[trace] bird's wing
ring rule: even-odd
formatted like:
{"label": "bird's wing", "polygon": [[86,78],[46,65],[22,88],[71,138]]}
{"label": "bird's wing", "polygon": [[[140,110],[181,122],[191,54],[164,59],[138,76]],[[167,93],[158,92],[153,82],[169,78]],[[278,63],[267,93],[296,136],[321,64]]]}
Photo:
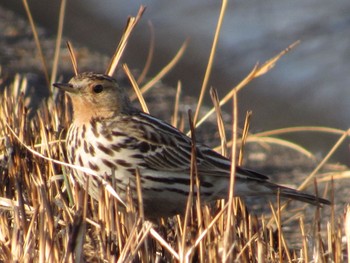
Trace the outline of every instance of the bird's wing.
{"label": "bird's wing", "polygon": [[[172,175],[177,174],[176,181],[180,184],[188,185],[188,179],[183,177],[190,172],[191,160],[191,139],[181,132],[172,126],[160,120],[145,113],[140,113],[133,115],[126,115],[122,117],[117,125],[120,130],[130,138],[127,147],[134,151],[138,150],[134,157],[140,158],[142,166],[155,171],[157,173],[163,171]],[[269,182],[268,177],[257,172],[240,167],[236,167],[236,175],[235,173],[236,185],[235,190],[238,195],[276,195],[279,189],[282,197],[295,199],[313,204],[320,204],[318,203],[331,204],[328,200],[320,198]],[[203,186],[205,183],[210,192],[209,197],[220,198],[226,195],[227,191],[227,180],[216,180],[218,177],[227,179],[230,175],[231,161],[203,144],[197,144],[196,152],[197,156],[197,169]],[[155,181],[173,183],[175,178],[156,177]],[[217,187],[217,192],[212,192],[212,186],[220,182],[225,184],[223,188]]]}
{"label": "bird's wing", "polygon": [[[149,169],[164,171],[189,171],[191,166],[191,139],[180,131],[169,124],[145,113],[125,116],[120,120],[124,123],[117,126],[121,128],[131,137],[135,138],[133,147],[138,148],[145,163]],[[197,170],[200,175],[217,176],[222,176],[226,177],[230,175],[231,164],[230,160],[202,144],[197,144],[196,150]],[[244,180],[268,180],[267,176],[238,167],[236,169],[236,178]]]}

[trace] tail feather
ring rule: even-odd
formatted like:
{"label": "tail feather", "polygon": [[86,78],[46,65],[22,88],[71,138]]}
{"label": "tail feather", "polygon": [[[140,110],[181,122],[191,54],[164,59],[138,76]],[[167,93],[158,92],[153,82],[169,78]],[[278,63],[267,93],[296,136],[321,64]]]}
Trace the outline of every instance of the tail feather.
{"label": "tail feather", "polygon": [[330,205],[331,203],[329,200],[313,195],[302,192],[291,188],[267,182],[268,185],[265,185],[269,188],[276,194],[277,194],[279,188],[280,192],[280,196],[282,197],[300,201],[308,203],[314,205],[318,206],[321,204]]}
{"label": "tail feather", "polygon": [[332,203],[329,200],[294,189],[276,184],[270,182],[268,177],[257,172],[247,169],[241,167],[237,167],[236,179],[235,192],[238,196],[243,196],[276,195],[280,190],[280,196],[284,198],[288,198],[312,204],[318,206],[322,204],[329,205]]}

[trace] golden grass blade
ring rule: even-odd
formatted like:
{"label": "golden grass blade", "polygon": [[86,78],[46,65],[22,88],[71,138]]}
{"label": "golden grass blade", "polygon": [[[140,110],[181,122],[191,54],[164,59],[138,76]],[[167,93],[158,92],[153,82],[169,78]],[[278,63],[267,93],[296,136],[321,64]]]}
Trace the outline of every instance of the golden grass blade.
{"label": "golden grass blade", "polygon": [[350,129],[346,131],[343,134],[331,149],[323,159],[317,166],[303,182],[298,188],[298,190],[303,190],[307,185],[315,176],[317,173],[324,165],[330,158],[339,147],[345,140],[349,135],[350,131]]}
{"label": "golden grass blade", "polygon": [[76,57],[75,55],[73,46],[70,41],[67,41],[66,43],[70,56],[73,68],[75,75],[76,76],[77,76],[79,71],[78,72],[78,67]]}
{"label": "golden grass blade", "polygon": [[285,207],[285,204],[281,205],[280,204],[279,192],[278,191],[277,197],[277,201],[279,204],[278,203],[277,214],[276,211],[274,209],[272,204],[270,202],[270,207],[273,217],[268,224],[270,225],[272,221],[273,220],[274,220],[277,226],[278,230],[278,234],[279,244],[278,242],[279,247],[278,251],[279,255],[279,261],[282,262],[282,246],[283,246],[285,254],[286,254],[289,261],[287,262],[291,262],[291,257],[282,231],[281,224],[281,213]]}
{"label": "golden grass blade", "polygon": [[300,217],[300,227],[303,240],[302,245],[303,245],[302,250],[303,248],[303,255],[305,262],[309,262],[308,257],[308,246],[307,237],[305,232],[305,228],[304,224],[303,217]]}
{"label": "golden grass blade", "polygon": [[214,60],[216,50],[222,25],[226,10],[227,6],[227,0],[222,0],[222,3],[220,12],[215,33],[211,50],[206,70],[204,77],[198,102],[194,117],[194,122],[196,125],[198,117],[199,113],[202,103],[207,87],[211,72]]}
{"label": "golden grass blade", "polygon": [[[295,42],[287,48],[274,57],[267,61],[261,66],[257,63],[252,70],[238,85],[231,89],[232,90],[228,93],[226,95],[220,102],[220,106],[221,106],[228,102],[232,97],[235,92],[237,92],[247,85],[250,82],[254,79],[261,76],[265,74],[274,67],[277,62],[281,57],[287,53],[299,43],[300,42]],[[196,123],[196,127],[199,127],[208,117],[212,115],[215,110],[214,107],[210,110]],[[187,136],[189,133],[188,131]]]}
{"label": "golden grass blade", "polygon": [[189,258],[191,254],[192,254],[194,250],[200,243],[208,233],[215,225],[220,218],[227,209],[228,208],[228,204],[227,202],[224,206],[214,218],[210,223],[200,234],[197,238],[194,244],[187,250],[185,258]]}
{"label": "golden grass blade", "polygon": [[[0,197],[0,206],[2,210],[14,211],[14,210],[19,208],[19,201],[15,201],[11,199],[3,197]],[[33,207],[26,204],[24,204],[25,212],[31,214],[35,212]]]}
{"label": "golden grass blade", "polygon": [[[182,262],[185,259],[186,255],[186,242],[188,230],[187,232],[187,226],[189,225],[194,194],[194,185],[197,181],[197,176],[196,153],[196,141],[194,128],[194,124],[192,118],[192,112],[189,108],[188,113],[189,125],[192,132],[191,141],[191,157],[190,178],[190,182],[188,198],[187,200],[185,214],[183,222],[182,231],[181,246],[179,249],[179,255]],[[199,189],[197,189],[197,194],[199,191]]]}
{"label": "golden grass blade", "polygon": [[42,50],[38,34],[34,22],[27,0],[22,0],[26,13],[28,17],[29,23],[30,23],[34,38],[39,54],[42,64],[45,78],[47,83],[48,87],[50,86],[50,81],[47,64]]}
{"label": "golden grass blade", "polygon": [[320,178],[317,180],[319,183],[322,182],[329,182],[333,180],[346,180],[350,178],[350,172],[349,170],[347,171],[335,172],[325,173],[327,174],[322,174],[322,178]]}
{"label": "golden grass blade", "polygon": [[281,57],[285,55],[298,45],[300,42],[299,40],[293,43],[281,52],[276,56],[267,61],[260,67],[259,66],[259,71],[258,71],[256,76],[254,77],[258,77],[265,74],[271,70],[276,64],[277,62]]}
{"label": "golden grass blade", "polygon": [[228,210],[226,226],[226,231],[224,235],[223,259],[228,258],[229,254],[229,250],[228,249],[230,246],[232,238],[233,231],[228,231],[232,223],[232,218],[233,214],[232,212],[234,193],[235,180],[236,168],[236,148],[237,142],[238,112],[238,108],[237,93],[233,93],[233,112],[232,116],[233,120],[232,127],[232,137],[231,158],[231,162],[230,181],[229,185],[228,206]]}
{"label": "golden grass blade", "polygon": [[136,239],[138,227],[137,226],[139,225],[140,221],[139,219],[138,221],[134,223],[129,234],[125,245],[119,256],[118,262],[128,262],[127,259],[128,257],[131,253],[131,248]]}
{"label": "golden grass blade", "polygon": [[106,71],[106,75],[112,76],[114,74],[116,67],[117,67],[126,47],[127,44],[132,32],[137,24],[141,18],[145,10],[145,6],[140,6],[139,10],[136,16],[137,17],[129,17],[127,24],[121,39],[114,54]]}
{"label": "golden grass blade", "polygon": [[51,74],[51,79],[50,83],[52,83],[56,82],[57,71],[58,65],[59,56],[61,48],[61,44],[62,36],[64,21],[66,5],[66,1],[68,0],[61,0],[60,10],[59,15],[59,20],[57,33],[56,38],[55,51],[54,56],[52,69]]}
{"label": "golden grass blade", "polygon": [[245,123],[244,121],[244,126],[242,134],[241,145],[239,154],[237,163],[239,167],[240,166],[241,166],[243,162],[245,143],[246,145],[247,138],[249,133],[250,121],[252,114],[251,110],[246,113]]}
{"label": "golden grass blade", "polygon": [[295,143],[282,139],[271,137],[262,137],[248,136],[246,143],[251,143],[253,142],[265,144],[263,143],[274,144],[275,144],[292,149],[304,155],[309,158],[315,158],[314,154],[309,151],[303,147]]}
{"label": "golden grass blade", "polygon": [[163,247],[170,252],[173,257],[177,260],[180,261],[180,257],[178,253],[160,236],[154,229],[155,228],[151,228],[150,231],[151,236],[161,244],[162,246]]}
{"label": "golden grass blade", "polygon": [[248,249],[252,242],[256,240],[257,237],[258,239],[258,237],[257,233],[253,235],[247,242],[241,250],[237,255],[235,259],[235,261],[238,261],[239,262],[241,256],[244,252],[247,248]]}
{"label": "golden grass blade", "polygon": [[181,91],[182,88],[181,83],[182,82],[178,81],[176,94],[175,99],[174,107],[174,111],[172,119],[172,124],[174,127],[178,127],[178,122],[179,110],[179,106]]}
{"label": "golden grass blade", "polygon": [[271,130],[254,134],[254,136],[259,137],[264,137],[268,136],[279,135],[297,132],[316,132],[333,134],[340,135],[344,134],[345,130],[342,130],[328,127],[318,126],[297,126],[295,127],[290,127],[278,129]]}
{"label": "golden grass blade", "polygon": [[151,21],[148,21],[148,25],[150,30],[150,45],[148,54],[145,65],[140,75],[137,80],[138,85],[139,84],[142,83],[146,76],[149,70],[152,63],[153,58],[154,54],[155,44],[155,36],[154,27]]}
{"label": "golden grass blade", "polygon": [[[171,61],[155,76],[150,80],[140,89],[142,93],[143,94],[147,92],[149,90],[168,73],[171,71],[171,70],[177,63],[183,55],[187,47],[188,43],[188,41],[185,41],[179,50]],[[131,100],[133,100],[137,97],[133,95],[133,96],[130,97]]]}
{"label": "golden grass blade", "polygon": [[143,111],[147,113],[149,113],[149,111],[146,103],[136,81],[128,67],[127,64],[123,64],[123,68],[129,79],[141,105]]}
{"label": "golden grass blade", "polygon": [[[134,255],[138,253],[138,251],[143,243],[146,243],[147,245],[147,237],[148,237],[150,232],[152,228],[152,223],[148,221],[145,221],[143,224],[142,230],[137,237],[137,241],[136,246],[134,249],[133,253]],[[148,249],[146,245],[146,250],[145,254],[146,254],[144,258],[147,260],[149,257],[148,253]],[[146,262],[145,259],[144,262]]]}
{"label": "golden grass blade", "polygon": [[[271,137],[256,137],[253,135],[249,135],[247,139],[246,138],[246,143],[259,143],[264,145],[265,144],[275,144],[280,145],[284,147],[287,147],[303,154],[309,158],[315,158],[313,154],[314,153],[312,153],[301,146],[295,143],[282,139]],[[212,149],[219,152],[222,146],[217,146]],[[232,147],[232,141],[229,141],[227,144],[228,147]],[[238,140],[237,144],[242,144],[242,140]]]}
{"label": "golden grass blade", "polygon": [[217,124],[220,136],[221,144],[221,154],[226,157],[227,157],[227,142],[225,130],[224,122],[223,122],[221,109],[219,105],[219,103],[218,94],[216,89],[211,88],[210,91],[210,93],[217,117]]}
{"label": "golden grass blade", "polygon": [[138,201],[139,215],[141,219],[142,223],[146,222],[145,221],[145,219],[143,205],[142,191],[141,178],[139,169],[136,169],[136,184]]}

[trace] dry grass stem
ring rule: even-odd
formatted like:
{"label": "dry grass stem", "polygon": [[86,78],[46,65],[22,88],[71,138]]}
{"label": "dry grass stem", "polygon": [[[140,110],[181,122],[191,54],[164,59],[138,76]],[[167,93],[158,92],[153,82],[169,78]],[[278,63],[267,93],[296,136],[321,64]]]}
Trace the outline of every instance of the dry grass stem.
{"label": "dry grass stem", "polygon": [[123,34],[114,54],[106,71],[105,74],[111,76],[114,74],[115,70],[117,67],[126,47],[132,32],[141,18],[145,10],[145,6],[141,6],[136,16],[137,17],[129,17],[128,21]]}
{"label": "dry grass stem", "polygon": [[50,87],[50,80],[49,76],[48,69],[45,57],[42,50],[39,38],[34,21],[28,4],[27,0],[22,0],[26,13],[28,17],[29,22],[31,27],[35,42],[37,49],[39,53],[39,56],[41,60],[43,66],[43,70],[44,74],[47,84],[48,87]]}
{"label": "dry grass stem", "polygon": [[143,111],[147,113],[149,113],[149,111],[146,103],[144,99],[141,91],[137,83],[137,82],[133,76],[130,70],[126,64],[123,64],[123,68],[130,81],[140,103]]}
{"label": "dry grass stem", "polygon": [[[146,83],[142,86],[140,90],[141,90],[142,94],[144,94],[148,91],[159,81],[167,74],[171,71],[178,62],[183,55],[187,47],[188,43],[188,41],[185,41],[179,50],[171,61],[165,66],[162,69],[157,75],[152,78]],[[136,96],[133,96],[132,94],[131,99],[132,100],[136,99]]]}
{"label": "dry grass stem", "polygon": [[51,79],[50,83],[54,83],[56,80],[58,64],[59,64],[59,53],[60,55],[62,37],[64,21],[66,5],[66,0],[61,0],[60,10],[59,15],[58,26],[56,38],[55,51],[54,55],[52,68],[51,75]]}
{"label": "dry grass stem", "polygon": [[242,133],[241,145],[240,149],[239,156],[237,163],[240,167],[241,166],[243,162],[244,152],[244,147],[246,143],[247,139],[249,133],[250,121],[252,114],[251,110],[246,113],[246,116]]}
{"label": "dry grass stem", "polygon": [[217,91],[216,89],[211,88],[210,91],[211,98],[215,108],[217,119],[217,124],[221,141],[221,153],[222,155],[227,157],[227,142],[225,130],[224,122],[222,118],[222,114],[221,109],[219,105],[219,101]]}
{"label": "dry grass stem", "polygon": [[174,127],[178,127],[179,109],[180,98],[182,86],[180,81],[178,81],[176,94],[175,99],[174,108],[174,112],[172,116],[172,124]]}
{"label": "dry grass stem", "polygon": [[308,184],[315,176],[318,172],[325,164],[339,147],[345,140],[349,135],[350,129],[343,133],[343,134],[331,149],[323,159],[317,166],[303,182],[298,188],[298,190],[303,190]]}
{"label": "dry grass stem", "polygon": [[69,53],[73,68],[73,70],[76,77],[79,73],[78,66],[73,46],[71,42],[67,41],[66,43]]}
{"label": "dry grass stem", "polygon": [[197,107],[195,113],[194,118],[194,122],[196,125],[203,99],[206,92],[207,87],[211,72],[213,65],[215,55],[222,25],[226,10],[227,6],[227,0],[222,0],[222,3],[220,12],[215,33],[213,40],[213,44],[212,45],[206,70],[202,84],[200,95],[198,99]]}
{"label": "dry grass stem", "polygon": [[[258,63],[257,63],[252,70],[236,87],[232,88],[228,94],[226,94],[224,98],[220,100],[220,106],[221,106],[227,103],[233,96],[233,95],[244,87],[254,79],[261,76],[265,74],[274,67],[277,62],[280,58],[291,50],[299,42],[296,42],[288,47],[288,48],[284,50],[274,57],[267,61],[262,65],[260,67]],[[196,128],[203,124],[205,120],[214,113],[215,109],[216,108],[213,108],[207,112],[197,123],[196,121]]]}
{"label": "dry grass stem", "polygon": [[[233,112],[232,119],[233,117],[232,132],[232,141],[234,146],[231,149],[231,168],[229,188],[228,203],[228,216],[226,224],[226,230],[230,229],[234,221],[237,221],[233,217],[232,209],[233,209],[234,188],[235,184],[236,164],[236,146],[237,141],[238,119],[238,108],[237,93],[233,93]],[[224,235],[224,244],[223,257],[224,259],[228,258],[229,254],[229,248],[232,243],[233,239],[232,235],[235,234],[230,231],[226,231]]]}

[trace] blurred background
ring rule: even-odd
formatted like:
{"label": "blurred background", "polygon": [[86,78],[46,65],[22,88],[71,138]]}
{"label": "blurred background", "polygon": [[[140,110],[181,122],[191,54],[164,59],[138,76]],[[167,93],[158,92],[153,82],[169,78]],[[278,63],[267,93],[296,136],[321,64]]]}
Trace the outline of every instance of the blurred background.
{"label": "blurred background", "polygon": [[[301,40],[301,44],[281,59],[275,68],[266,75],[255,80],[239,93],[240,115],[244,117],[246,110],[254,111],[250,131],[255,132],[284,127],[307,125],[317,125],[343,129],[349,128],[350,116],[350,1],[344,0],[331,1],[325,0],[296,0],[292,1],[282,0],[250,1],[238,0],[229,2],[221,33],[217,52],[209,85],[217,88],[220,97],[243,79],[258,61],[262,63],[275,55],[297,40]],[[161,0],[139,1],[111,0],[76,0],[68,1],[64,27],[64,34],[66,38],[107,56],[112,55],[120,38],[128,16],[136,14],[141,3],[147,7],[145,14],[133,35],[123,59],[131,68],[142,69],[148,53],[150,38],[149,20],[154,28],[156,45],[153,62],[149,75],[153,75],[169,62],[185,40],[189,38],[189,45],[184,56],[176,67],[164,80],[165,84],[176,87],[178,79],[182,81],[184,94],[197,96],[201,86],[221,5],[220,0],[188,0],[168,1]],[[29,0],[29,5],[36,23],[49,31],[52,36],[56,35],[60,1],[41,1]],[[332,135],[307,134],[303,133],[286,137],[321,155],[328,151],[339,137]],[[0,0],[0,5],[26,18],[22,2],[14,1]],[[349,151],[346,143],[335,159],[349,164]],[[211,106],[209,92],[205,102]],[[241,116],[239,124],[243,125],[244,118]],[[99,70],[105,71],[105,66]]]}

